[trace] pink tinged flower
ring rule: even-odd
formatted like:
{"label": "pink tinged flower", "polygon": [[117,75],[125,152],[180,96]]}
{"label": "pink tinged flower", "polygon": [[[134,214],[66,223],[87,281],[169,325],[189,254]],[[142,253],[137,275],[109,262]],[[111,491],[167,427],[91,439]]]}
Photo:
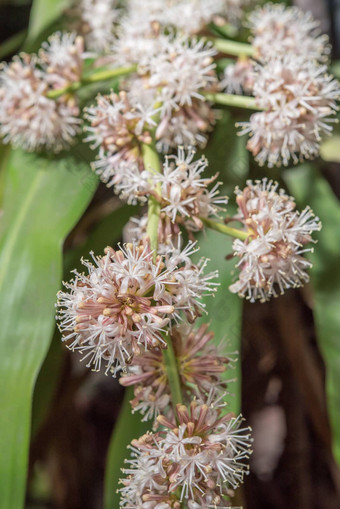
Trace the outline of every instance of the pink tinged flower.
{"label": "pink tinged flower", "polygon": [[319,65],[310,60],[306,61],[302,56],[288,55],[276,57],[266,64],[257,66],[255,70],[254,93],[258,106],[265,111],[252,114],[249,121],[240,124],[243,128],[240,134],[251,134],[247,146],[253,154],[260,165],[266,164],[270,167],[290,164],[291,159],[295,164],[304,159],[312,159],[318,155],[323,134],[328,136],[332,131],[332,125],[335,121],[334,116],[338,109],[337,104],[340,94],[339,83],[333,77],[326,74],[327,68]]}
{"label": "pink tinged flower", "polygon": [[[230,359],[222,355],[219,350],[212,342],[214,334],[208,331],[208,325],[203,325],[197,329],[184,322],[170,331],[169,338],[173,345],[177,362],[182,391],[185,402],[189,402],[195,397],[207,398],[213,386],[215,391],[225,392],[226,384],[222,379]],[[170,404],[170,388],[164,363],[163,354],[159,348],[134,357],[129,368],[129,372],[120,378],[120,383],[124,386],[134,386],[134,398],[131,402],[133,410],[141,412],[144,420],[155,420],[160,413],[167,416],[171,416],[172,412]]]}
{"label": "pink tinged flower", "polygon": [[21,147],[29,151],[38,150],[44,148],[59,151],[71,143],[79,131],[80,118],[78,118],[79,110],[75,98],[71,96],[62,96],[56,100],[50,99],[46,96],[51,89],[48,83],[47,75],[43,70],[36,57],[24,54],[19,57],[15,57],[10,64],[2,64],[0,71],[0,134],[3,138],[4,143],[11,143],[15,146]]}
{"label": "pink tinged flower", "polygon": [[[183,405],[177,405],[176,424],[162,415],[157,419],[164,428],[159,432],[145,435],[138,440],[133,440],[133,468],[129,469],[129,476],[122,480],[124,487],[121,491],[123,496],[122,507],[129,507],[129,503],[152,501],[167,503],[171,507],[180,507],[184,504],[191,508],[202,507],[225,507],[225,498],[231,488],[239,484],[248,470],[246,463],[250,454],[252,441],[248,428],[241,428],[242,418],[233,418],[231,414],[223,415],[218,405],[215,408],[213,400],[211,406],[195,401],[188,408]],[[137,491],[135,479],[139,479],[139,464],[143,465],[146,458],[156,466],[157,472],[150,468],[149,474],[152,479],[148,479],[148,486],[154,481],[158,486]]]}
{"label": "pink tinged flower", "polygon": [[242,95],[243,94],[250,95],[253,93],[254,77],[254,65],[253,61],[248,58],[244,58],[240,57],[236,62],[237,63],[227,65],[224,71],[224,75],[221,83],[221,87],[226,93]]}
{"label": "pink tinged flower", "polygon": [[252,43],[255,49],[257,57],[264,61],[268,61],[279,54],[284,55],[289,53],[295,56],[301,56],[311,61],[313,60],[322,61],[326,60],[331,51],[327,35],[320,35],[319,22],[313,19],[311,13],[305,12],[296,7],[287,7],[282,4],[276,4],[268,3],[264,7],[260,7],[253,11],[249,17],[249,26],[253,36]]}
{"label": "pink tinged flower", "polygon": [[93,165],[94,170],[109,187],[117,182],[122,182],[124,170],[127,168],[126,163],[132,163],[131,168],[137,178],[136,166],[143,168],[141,149],[141,143],[151,143],[150,129],[153,125],[152,115],[156,112],[152,101],[148,104],[149,114],[145,112],[146,105],[140,103],[140,97],[131,93],[121,92],[117,94],[112,92],[109,96],[98,95],[95,105],[85,109],[85,117],[90,123],[85,129],[88,133],[85,141],[90,142],[93,149],[100,147],[98,159]]}
{"label": "pink tinged flower", "polygon": [[114,28],[119,19],[120,11],[117,7],[117,0],[79,0],[74,8],[69,10],[70,17],[74,18],[74,29],[85,38],[86,48],[89,50],[101,53],[109,49],[114,40]]}
{"label": "pink tinged flower", "polygon": [[[68,342],[69,348],[79,350],[96,370],[100,370],[102,361],[106,361],[106,373],[112,369],[114,375],[121,367],[125,370],[135,354],[157,347],[166,348],[166,341],[163,337],[172,319],[178,319],[180,310],[187,312],[192,316],[200,309],[200,298],[207,287],[207,283],[199,267],[184,265],[184,258],[176,251],[177,265],[171,264],[171,271],[167,267],[171,253],[153,260],[153,253],[147,244],[127,244],[116,251],[107,247],[105,256],[93,257],[93,262],[81,261],[88,271],[87,275],[75,272],[75,278],[69,283],[64,283],[68,292],[59,292],[58,311],[59,328],[63,335],[63,340]],[[177,276],[178,271],[182,273],[184,269],[188,272],[192,271],[196,276],[199,271],[202,281],[200,290],[198,277],[196,283],[196,296],[191,295],[191,302],[184,303],[180,300],[182,279]]]}
{"label": "pink tinged flower", "polygon": [[307,269],[311,268],[312,264],[304,255],[313,249],[304,246],[313,241],[312,234],[322,228],[319,220],[308,207],[301,212],[295,211],[295,201],[282,190],[278,190],[278,185],[264,178],[263,181],[247,181],[247,187],[242,191],[236,189],[238,208],[238,213],[234,218],[242,223],[249,236],[245,241],[235,240],[233,245],[234,255],[240,259],[237,266],[240,270],[239,279],[229,288],[232,292],[248,299],[252,302],[258,299],[263,302],[284,293],[287,289],[301,286],[309,280]]}
{"label": "pink tinged flower", "polygon": [[187,152],[179,146],[177,156],[166,156],[162,174],[156,174],[149,173],[149,180],[154,182],[154,188],[159,189],[158,194],[158,198],[162,206],[161,211],[164,215],[170,217],[172,223],[184,224],[188,230],[198,230],[203,228],[202,218],[217,216],[220,211],[224,210],[221,205],[227,205],[227,198],[219,195],[219,189],[220,183],[216,183],[211,190],[208,186],[216,180],[217,175],[211,178],[205,178],[203,175],[208,165],[207,161],[203,156],[198,160],[194,161],[195,151],[189,148]]}
{"label": "pink tinged flower", "polygon": [[58,89],[65,87],[73,82],[77,82],[81,79],[83,71],[83,61],[85,57],[84,48],[84,41],[82,37],[78,36],[74,33],[56,32],[47,41],[42,44],[42,48],[39,53],[39,57],[46,72],[46,78],[48,82],[53,88]]}

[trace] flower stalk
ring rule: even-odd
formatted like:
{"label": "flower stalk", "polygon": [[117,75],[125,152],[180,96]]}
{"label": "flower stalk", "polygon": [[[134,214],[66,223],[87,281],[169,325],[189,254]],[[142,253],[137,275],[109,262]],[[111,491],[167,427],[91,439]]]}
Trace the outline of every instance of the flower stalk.
{"label": "flower stalk", "polygon": [[[171,392],[173,409],[176,410],[176,406],[178,403],[182,403],[182,395],[177,363],[173,347],[171,340],[167,339],[167,349],[163,350],[163,358]],[[151,195],[148,201],[148,217],[147,234],[149,238],[151,250],[154,250],[154,260],[157,256],[158,242],[158,230],[161,206],[159,202],[155,197]],[[155,173],[161,173],[161,167],[159,157],[154,143],[150,144],[143,144],[142,147],[143,158],[145,169]]]}
{"label": "flower stalk", "polygon": [[234,94],[218,93],[204,93],[204,95],[207,100],[217,104],[242,108],[260,111],[261,109],[257,104],[256,99],[253,97],[238,95]]}
{"label": "flower stalk", "polygon": [[229,40],[218,38],[211,38],[210,40],[213,44],[216,50],[222,53],[228,54],[229,55],[241,57],[242,56],[247,56],[251,57],[254,56],[254,49],[252,45],[245,43]]}
{"label": "flower stalk", "polygon": [[239,239],[243,241],[247,239],[249,235],[247,232],[234,228],[207,218],[200,217],[200,219],[206,227],[226,235]]}
{"label": "flower stalk", "polygon": [[65,87],[58,89],[52,90],[47,93],[47,97],[51,99],[57,99],[61,96],[67,93],[74,92],[78,90],[83,86],[103,81],[130,74],[136,71],[138,65],[133,65],[131,66],[102,71],[94,73],[84,77],[79,81],[72,83]]}

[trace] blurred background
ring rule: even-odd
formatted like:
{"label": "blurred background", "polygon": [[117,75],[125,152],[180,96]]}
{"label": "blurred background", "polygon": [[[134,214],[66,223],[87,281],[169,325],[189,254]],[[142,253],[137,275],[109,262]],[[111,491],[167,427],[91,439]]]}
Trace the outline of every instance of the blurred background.
{"label": "blurred background", "polygon": [[[242,346],[239,358],[242,374],[241,405],[243,414],[253,429],[254,451],[251,461],[251,471],[242,489],[235,497],[235,505],[243,505],[245,509],[340,509],[340,480],[339,469],[333,457],[329,414],[326,407],[325,384],[325,364],[317,343],[312,303],[313,297],[308,287],[300,291],[290,291],[282,297],[264,305],[244,303],[242,311]],[[125,395],[117,380],[87,370],[77,357],[61,347],[59,335],[57,331],[36,385],[32,422],[32,435],[26,505],[26,509],[101,509],[103,505],[103,492],[107,455],[112,434]],[[93,248],[98,251],[108,243],[115,243],[121,239],[123,225],[134,212],[131,208],[123,207],[117,217],[118,200],[101,184],[84,216],[66,240],[64,272],[67,276],[82,255]],[[25,38],[32,4],[29,0],[0,0],[0,59],[8,59],[17,52]],[[309,10],[321,22],[322,30],[330,36],[335,64],[340,57],[340,0],[296,0],[295,4],[305,10]],[[336,195],[340,197],[340,168],[337,162],[321,162],[318,167]],[[224,302],[222,297],[215,302],[215,314],[211,319],[221,319],[224,313]],[[249,175],[258,176],[260,170],[247,160]]]}

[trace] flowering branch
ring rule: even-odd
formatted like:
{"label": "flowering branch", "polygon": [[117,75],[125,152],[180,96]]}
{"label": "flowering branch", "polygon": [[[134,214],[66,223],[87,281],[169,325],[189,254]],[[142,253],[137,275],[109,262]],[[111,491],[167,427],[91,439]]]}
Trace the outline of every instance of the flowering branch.
{"label": "flowering branch", "polygon": [[232,237],[239,239],[243,241],[247,239],[249,237],[249,233],[228,226],[222,223],[217,222],[206,218],[201,217],[200,219],[205,226],[211,229]]}
{"label": "flowering branch", "polygon": [[62,88],[49,91],[46,95],[51,99],[57,99],[61,96],[67,93],[72,92],[79,90],[83,86],[102,81],[106,81],[110,79],[130,74],[136,71],[138,65],[131,65],[131,66],[102,71],[98,72],[82,78],[80,81],[74,82]]}
{"label": "flowering branch", "polygon": [[[163,352],[163,358],[172,397],[172,404],[175,411],[177,403],[182,403],[182,395],[177,363],[171,339],[167,337],[167,348]],[[150,240],[150,246],[153,251],[154,249],[154,261],[156,262],[158,243],[158,227],[159,223],[161,206],[159,202],[154,196],[150,195],[148,202],[148,215],[147,234]],[[154,143],[150,144],[143,143],[142,150],[145,169],[155,173],[161,173],[161,167],[159,157],[156,149]]]}
{"label": "flowering branch", "polygon": [[211,38],[210,40],[213,44],[216,50],[222,53],[235,56],[254,56],[254,49],[252,45],[235,41],[222,39],[218,38]]}
{"label": "flowering branch", "polygon": [[205,98],[210,101],[216,104],[221,104],[221,105],[238,107],[247,109],[258,110],[256,111],[263,110],[257,104],[256,99],[253,97],[239,95],[220,93],[204,93]]}

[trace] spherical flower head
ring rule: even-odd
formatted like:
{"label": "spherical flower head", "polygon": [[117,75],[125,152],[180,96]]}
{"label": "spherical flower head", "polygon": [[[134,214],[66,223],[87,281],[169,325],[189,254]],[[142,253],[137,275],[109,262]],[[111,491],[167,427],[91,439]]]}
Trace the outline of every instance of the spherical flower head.
{"label": "spherical flower head", "polygon": [[209,185],[216,181],[217,175],[210,178],[204,178],[203,175],[208,165],[206,158],[202,157],[198,160],[194,161],[195,150],[191,149],[187,151],[180,147],[176,156],[166,156],[162,174],[154,175],[155,188],[159,189],[159,199],[162,205],[161,212],[170,217],[173,223],[184,223],[189,230],[198,230],[203,228],[203,224],[200,218],[206,218],[212,216],[218,216],[218,212],[222,210],[221,205],[227,205],[227,197],[219,196],[219,189],[220,183],[216,183],[209,191]]}
{"label": "spherical flower head", "polygon": [[[230,361],[228,357],[221,355],[218,348],[212,343],[214,334],[208,331],[208,325],[202,325],[197,329],[185,322],[171,329],[170,340],[173,346],[177,362],[182,392],[185,402],[189,404],[194,397],[207,398],[213,386],[218,391],[225,392],[226,383],[222,381],[222,376],[225,372]],[[134,386],[134,399],[130,402],[134,411],[140,411],[143,415],[143,421],[154,419],[161,413],[168,418],[172,416],[171,393],[161,349],[156,349],[134,357],[128,373],[120,378],[120,383],[124,386]]]}
{"label": "spherical flower head", "polygon": [[86,49],[96,52],[101,53],[109,49],[114,40],[114,28],[119,19],[120,11],[117,7],[117,0],[79,0],[76,6],[68,12],[74,20],[74,29],[85,38]]}
{"label": "spherical flower head", "polygon": [[100,148],[98,160],[93,165],[95,172],[100,176],[102,180],[110,186],[115,184],[116,167],[123,161],[135,162],[142,168],[141,143],[151,143],[150,129],[156,125],[153,117],[157,111],[154,106],[153,94],[150,98],[148,92],[138,95],[121,91],[119,94],[112,93],[108,95],[97,95],[96,104],[85,109],[85,118],[89,121],[89,125],[84,129],[89,133],[85,141],[92,143],[91,148]]}
{"label": "spherical flower head", "polygon": [[11,143],[26,150],[31,151],[46,148],[57,152],[69,144],[78,132],[80,121],[78,117],[79,111],[76,101],[73,97],[62,96],[56,100],[50,99],[46,96],[50,89],[46,75],[38,64],[36,57],[24,54],[19,57],[15,57],[10,64],[2,64],[0,71],[0,133],[3,138],[4,143]]}
{"label": "spherical flower head", "polygon": [[[65,283],[66,290],[58,293],[58,311],[59,328],[69,348],[86,354],[83,358],[89,358],[89,366],[93,365],[95,370],[99,370],[103,361],[107,361],[106,372],[113,370],[114,376],[121,366],[125,370],[134,355],[154,347],[166,348],[166,341],[163,337],[172,319],[177,319],[179,311],[183,310],[193,316],[201,310],[200,298],[213,284],[202,273],[202,268],[187,261],[188,248],[184,249],[182,253],[174,250],[165,256],[158,256],[154,260],[154,254],[147,244],[128,244],[115,251],[111,248],[107,248],[105,256],[93,257],[93,263],[82,260],[83,265],[87,268],[88,274],[75,272],[75,278],[69,283]],[[183,304],[183,292],[190,294],[191,299]]]}
{"label": "spherical flower head", "polygon": [[[167,504],[171,507],[180,507],[184,503],[189,507],[225,507],[225,498],[231,488],[236,488],[242,481],[247,469],[246,462],[250,455],[251,443],[249,428],[242,428],[242,417],[234,418],[232,414],[222,415],[220,407],[211,402],[209,406],[194,400],[189,407],[177,404],[176,421],[169,421],[165,416],[158,416],[158,420],[164,428],[161,432],[146,435],[132,442],[133,448],[133,458],[128,461],[129,468],[122,471],[129,476],[122,481],[124,486],[121,490],[123,498],[121,505],[127,508],[136,506],[130,505],[151,501]],[[142,466],[148,460],[150,465],[149,475],[141,476]]]}
{"label": "spherical flower head", "polygon": [[156,131],[157,149],[161,152],[168,153],[180,146],[197,146],[202,149],[206,146],[208,138],[208,133],[211,131],[216,120],[216,113],[209,103],[197,99],[193,99],[191,106],[183,106],[164,115],[159,124]]}
{"label": "spherical flower head", "polygon": [[312,233],[320,230],[321,224],[319,220],[308,207],[301,212],[295,211],[295,201],[282,190],[278,190],[278,184],[263,178],[263,181],[247,181],[247,187],[243,190],[236,189],[238,208],[238,213],[234,218],[242,222],[248,234],[246,241],[235,240],[233,245],[234,255],[239,258],[238,268],[240,269],[239,278],[230,288],[233,293],[237,293],[253,302],[257,300],[264,302],[283,293],[288,289],[301,286],[310,279],[306,271],[312,266],[311,262],[305,258],[305,253],[313,251],[305,246],[312,241]]}
{"label": "spherical flower head", "polygon": [[216,81],[215,66],[213,59],[216,53],[213,47],[202,40],[189,39],[185,37],[169,37],[161,39],[163,42],[157,54],[147,54],[142,59],[139,66],[139,73],[148,78],[148,87],[154,88],[160,91],[159,96],[159,100],[162,104],[162,117],[182,106],[191,106],[193,99],[204,100],[203,91],[209,89]]}
{"label": "spherical flower head", "polygon": [[249,18],[249,26],[253,35],[252,44],[255,49],[257,57],[263,61],[267,61],[278,55],[290,54],[303,56],[307,60],[311,60],[323,61],[327,59],[331,49],[326,35],[320,35],[319,22],[313,19],[311,13],[306,13],[296,7],[288,7],[283,4],[276,4],[268,3],[264,6],[258,8],[252,12]]}
{"label": "spherical flower head", "polygon": [[278,57],[263,65],[258,65],[255,71],[254,94],[259,108],[264,110],[251,116],[249,122],[242,123],[243,131],[239,134],[250,133],[250,138],[247,147],[253,154],[260,165],[267,163],[269,167],[289,164],[290,160],[295,164],[304,159],[310,159],[316,157],[319,152],[322,135],[331,133],[340,93],[339,83],[331,76],[326,74],[327,68],[302,58],[289,55]]}
{"label": "spherical flower head", "polygon": [[47,75],[48,83],[54,88],[62,88],[81,79],[83,70],[83,61],[85,56],[84,49],[84,41],[82,37],[76,35],[76,33],[66,33],[58,32],[50,36],[47,42],[42,43],[42,48],[39,53],[40,58]]}
{"label": "spherical flower head", "polygon": [[206,25],[213,21],[214,17],[226,11],[225,0],[147,0],[141,4],[138,0],[130,0],[128,3],[128,17],[130,18],[135,14],[141,21],[142,25],[153,22],[158,24],[163,27],[172,27],[181,33],[191,35],[199,32],[206,27]]}

